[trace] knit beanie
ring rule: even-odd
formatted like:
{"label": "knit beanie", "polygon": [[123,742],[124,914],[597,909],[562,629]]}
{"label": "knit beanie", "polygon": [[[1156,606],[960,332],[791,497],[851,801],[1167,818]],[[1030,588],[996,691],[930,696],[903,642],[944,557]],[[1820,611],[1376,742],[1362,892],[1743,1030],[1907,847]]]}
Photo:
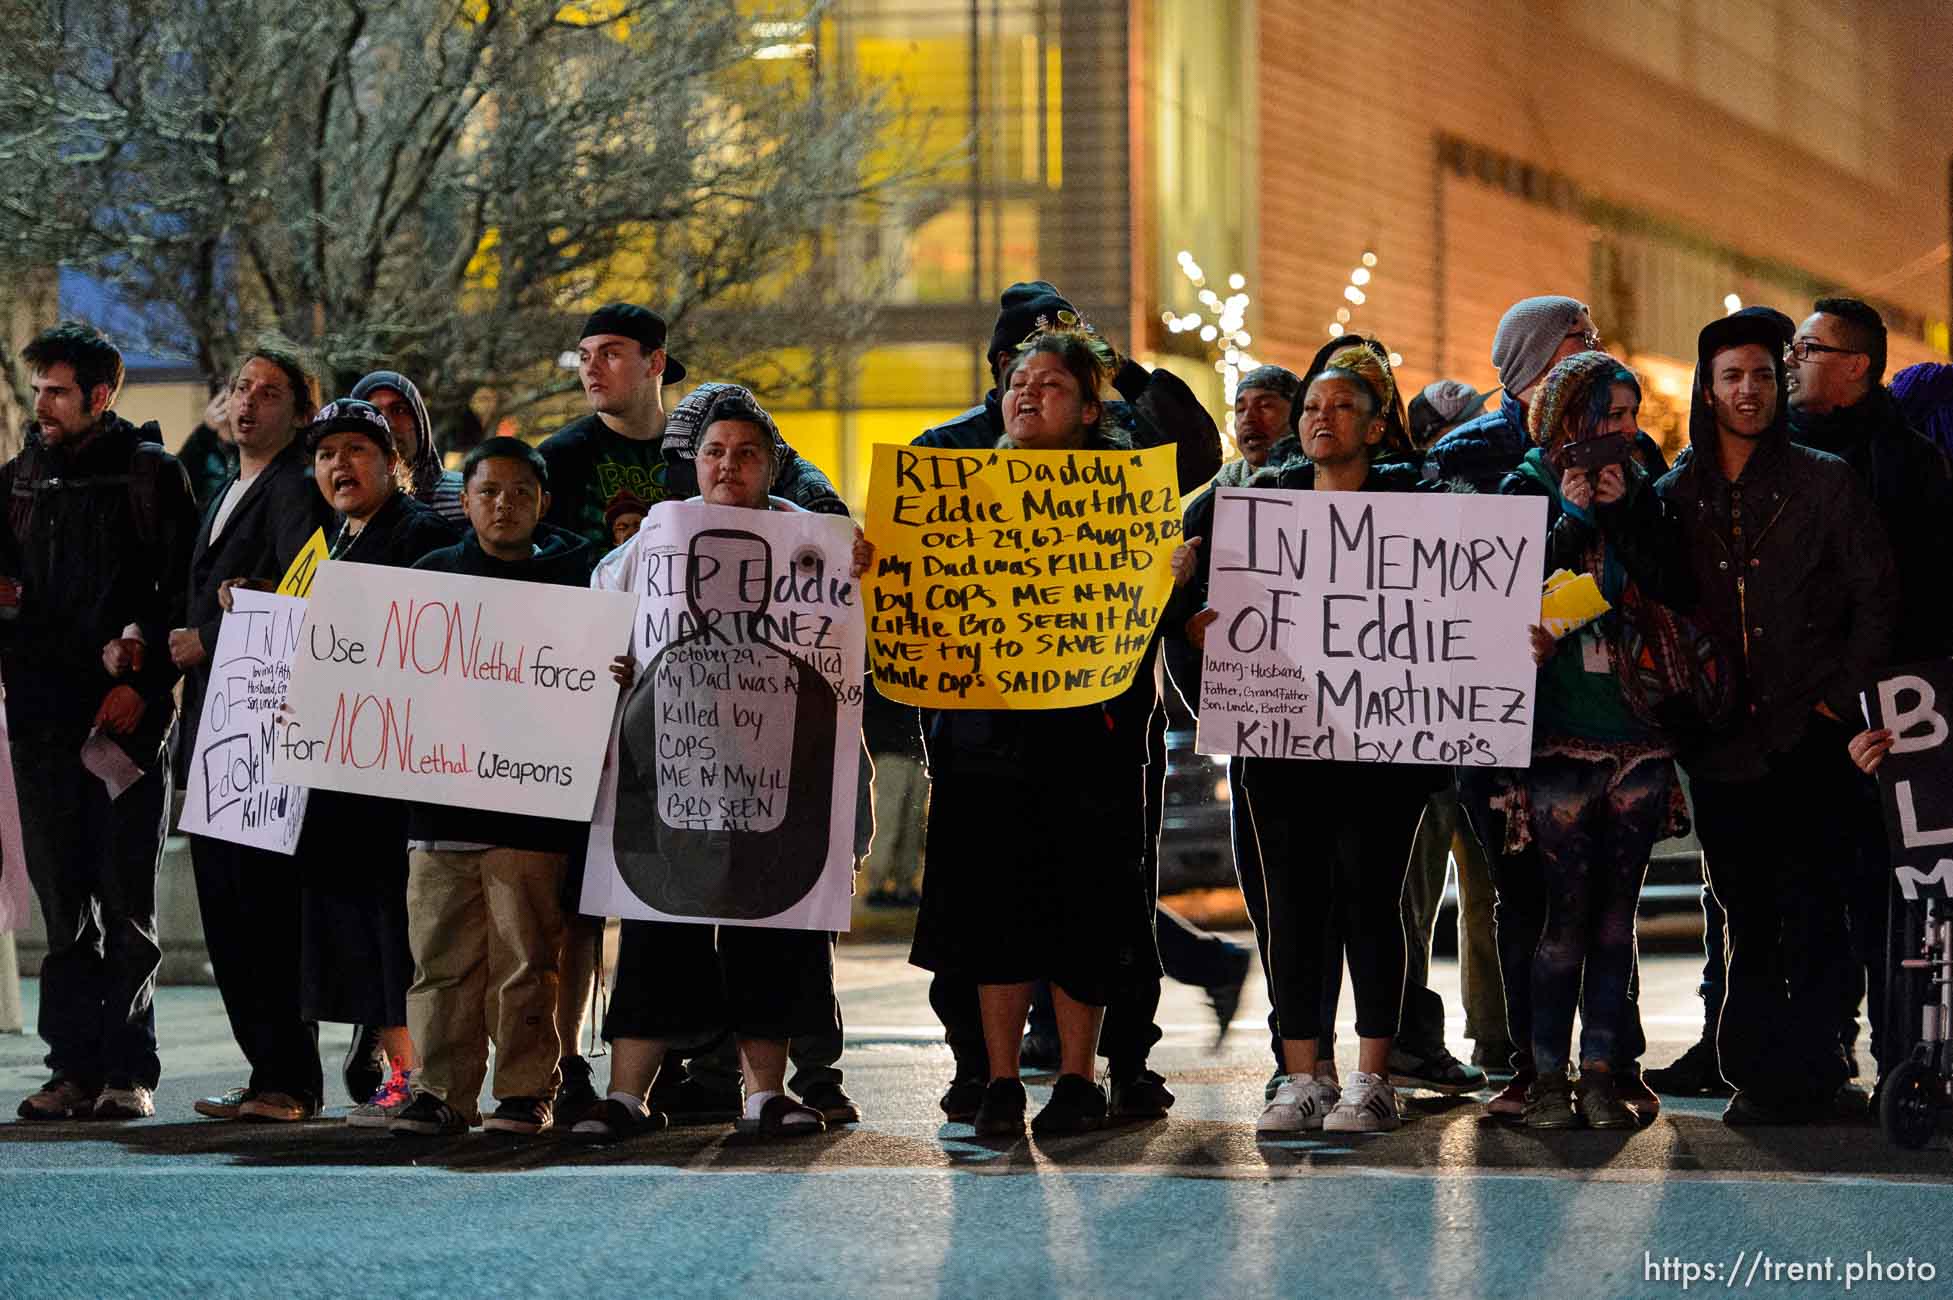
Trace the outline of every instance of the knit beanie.
{"label": "knit beanie", "polygon": [[1237,393],[1251,389],[1264,389],[1275,393],[1284,399],[1293,402],[1301,391],[1301,378],[1280,365],[1264,364],[1253,369],[1240,379],[1237,385]]}
{"label": "knit beanie", "polygon": [[1549,371],[1531,405],[1528,415],[1528,429],[1533,442],[1552,452],[1567,442],[1586,436],[1592,431],[1595,385],[1612,382],[1616,374],[1625,372],[1626,366],[1606,352],[1586,351],[1564,358]]}
{"label": "knit beanie", "polygon": [[1439,433],[1478,414],[1492,393],[1480,393],[1469,385],[1456,380],[1440,379],[1429,384],[1409,403],[1408,414],[1410,433],[1414,444],[1420,448],[1427,447]]}
{"label": "knit beanie", "polygon": [[1498,324],[1490,357],[1505,390],[1517,398],[1546,373],[1554,355],[1587,308],[1577,300],[1562,296],[1541,296],[1524,299],[1509,308]]}
{"label": "knit beanie", "polygon": [[1938,363],[1920,363],[1901,370],[1894,375],[1889,389],[1909,423],[1944,450],[1953,453],[1953,365]]}
{"label": "knit beanie", "polygon": [[1076,314],[1076,309],[1050,282],[1038,281],[1013,283],[1001,296],[1001,311],[985,354],[987,361],[1001,352],[1013,352],[1035,331],[1040,315],[1056,324],[1060,310]]}

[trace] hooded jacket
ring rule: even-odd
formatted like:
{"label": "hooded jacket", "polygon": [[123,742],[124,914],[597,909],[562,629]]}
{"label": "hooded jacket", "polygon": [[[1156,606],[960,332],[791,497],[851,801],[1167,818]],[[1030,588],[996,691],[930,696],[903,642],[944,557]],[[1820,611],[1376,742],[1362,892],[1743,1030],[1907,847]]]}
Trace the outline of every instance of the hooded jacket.
{"label": "hooded jacket", "polygon": [[1424,477],[1466,487],[1479,492],[1495,492],[1506,475],[1514,471],[1532,445],[1527,429],[1527,409],[1508,391],[1502,392],[1498,408],[1486,412],[1450,431],[1432,446],[1424,459]]}
{"label": "hooded jacket", "polygon": [[728,399],[746,398],[766,418],[765,431],[774,444],[780,464],[769,494],[789,501],[809,512],[847,516],[848,510],[830,480],[816,465],[799,455],[788,445],[777,425],[748,390],[733,384],[703,383],[686,396],[670,414],[661,444],[665,466],[666,499],[685,500],[700,494],[696,464],[697,447],[712,422],[714,409]]}
{"label": "hooded jacket", "polygon": [[[1147,448],[1170,444],[1176,445],[1176,472],[1181,493],[1194,492],[1221,468],[1222,456],[1218,426],[1184,380],[1163,368],[1149,370],[1128,358],[1113,379],[1113,388],[1126,400],[1104,402],[1105,422],[1120,431],[1132,447]],[[926,430],[913,441],[912,446],[956,450],[979,450],[995,447],[1005,433],[999,391],[992,387],[982,402],[954,419]]]}
{"label": "hooded jacket", "polygon": [[1797,442],[1840,457],[1857,473],[1882,518],[1898,570],[1901,598],[1892,662],[1910,663],[1953,655],[1953,501],[1953,474],[1941,449],[1913,430],[1884,386],[1875,386],[1856,404],[1817,416],[1790,409],[1790,436]]}
{"label": "hooded jacket", "polygon": [[1775,418],[1733,484],[1720,470],[1718,427],[1702,388],[1713,362],[1712,338],[1700,344],[1690,415],[1690,453],[1656,484],[1656,493],[1679,521],[1694,581],[1677,583],[1669,603],[1715,636],[1737,670],[1737,717],[1684,763],[1693,777],[1715,781],[1752,781],[1767,776],[1770,757],[1794,748],[1813,724],[1836,726],[1842,746],[1846,729],[1814,713],[1822,702],[1841,720],[1856,716],[1858,694],[1888,662],[1898,614],[1899,591],[1890,548],[1874,505],[1848,463],[1790,441],[1780,340],[1760,340],[1774,360],[1779,395]]}
{"label": "hooded jacket", "polygon": [[[410,566],[415,569],[496,579],[584,588],[599,555],[594,545],[579,535],[543,522],[534,535],[535,552],[530,559],[512,562],[498,559],[485,553],[471,531],[458,543],[428,553]],[[408,816],[408,837],[416,842],[473,843],[541,852],[572,852],[587,835],[587,825],[567,820],[414,802]]]}
{"label": "hooded jacket", "polygon": [[[0,571],[22,581],[24,598],[13,620],[0,623],[0,659],[6,687],[6,708],[16,742],[27,729],[42,726],[86,729],[107,693],[118,684],[132,684],[147,703],[142,725],[126,746],[144,767],[152,763],[175,710],[169,695],[179,676],[167,652],[168,631],[183,625],[188,569],[198,519],[187,478],[180,464],[162,449],[155,424],[139,428],[109,411],[86,437],[53,447],[33,431],[24,450],[0,470],[0,498],[6,505],[5,528],[0,534]],[[148,647],[142,671],[119,682],[108,675],[101,662],[103,647],[133,623]]]}
{"label": "hooded jacket", "polygon": [[432,507],[446,522],[464,531],[469,525],[461,501],[463,486],[460,471],[445,469],[434,437],[426,404],[418,387],[407,377],[397,372],[383,370],[370,373],[357,382],[349,394],[354,399],[368,400],[375,389],[388,388],[400,393],[408,402],[414,413],[417,436],[415,457],[408,467],[413,496],[423,504]]}

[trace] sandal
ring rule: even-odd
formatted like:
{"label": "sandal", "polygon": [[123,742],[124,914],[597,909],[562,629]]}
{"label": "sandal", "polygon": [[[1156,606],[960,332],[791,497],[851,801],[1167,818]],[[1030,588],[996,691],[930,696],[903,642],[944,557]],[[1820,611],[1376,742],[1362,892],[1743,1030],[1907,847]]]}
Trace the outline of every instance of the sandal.
{"label": "sandal", "polygon": [[584,1113],[570,1130],[576,1140],[599,1143],[623,1140],[662,1130],[668,1125],[668,1118],[664,1112],[654,1109],[641,1116],[633,1109],[614,1099],[605,1098]]}
{"label": "sandal", "polygon": [[739,1118],[736,1122],[737,1131],[751,1133],[770,1139],[798,1137],[826,1132],[826,1122],[821,1112],[783,1093],[769,1099],[763,1104],[758,1119]]}

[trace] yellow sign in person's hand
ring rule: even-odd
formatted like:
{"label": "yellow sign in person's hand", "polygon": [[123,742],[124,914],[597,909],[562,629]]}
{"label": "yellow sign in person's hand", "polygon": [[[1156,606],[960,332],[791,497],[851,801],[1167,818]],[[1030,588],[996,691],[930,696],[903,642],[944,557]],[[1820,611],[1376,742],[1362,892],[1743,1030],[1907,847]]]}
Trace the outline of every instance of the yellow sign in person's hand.
{"label": "yellow sign in person's hand", "polygon": [[1133,451],[958,451],[879,446],[872,466],[866,531],[877,561],[864,580],[872,674],[877,689],[897,702],[931,708],[1043,709],[1100,703],[1126,690],[1147,650],[1173,583],[1169,559],[1182,534],[1173,447]]}
{"label": "yellow sign in person's hand", "polygon": [[276,590],[276,594],[301,598],[308,597],[317,568],[328,556],[328,545],[322,528],[316,529],[288,568]]}

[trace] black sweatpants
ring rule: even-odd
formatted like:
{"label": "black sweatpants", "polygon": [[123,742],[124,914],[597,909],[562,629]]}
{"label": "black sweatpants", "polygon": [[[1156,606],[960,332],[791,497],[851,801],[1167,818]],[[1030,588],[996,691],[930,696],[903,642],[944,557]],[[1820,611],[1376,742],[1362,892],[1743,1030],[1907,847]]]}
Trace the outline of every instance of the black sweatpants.
{"label": "black sweatpants", "polygon": [[282,1092],[317,1106],[323,1103],[324,1088],[316,1022],[301,1017],[301,910],[298,874],[290,857],[202,836],[192,836],[192,849],[201,915],[212,968],[236,1040],[251,1068],[248,1086],[255,1092]]}
{"label": "black sweatpants", "polygon": [[1400,1024],[1406,952],[1401,902],[1412,841],[1432,786],[1430,769],[1249,758],[1242,777],[1261,852],[1267,899],[1267,953],[1279,1031],[1284,1040],[1318,1038],[1334,1023],[1323,1016],[1326,935],[1340,931],[1354,989],[1359,1037],[1394,1038]]}

